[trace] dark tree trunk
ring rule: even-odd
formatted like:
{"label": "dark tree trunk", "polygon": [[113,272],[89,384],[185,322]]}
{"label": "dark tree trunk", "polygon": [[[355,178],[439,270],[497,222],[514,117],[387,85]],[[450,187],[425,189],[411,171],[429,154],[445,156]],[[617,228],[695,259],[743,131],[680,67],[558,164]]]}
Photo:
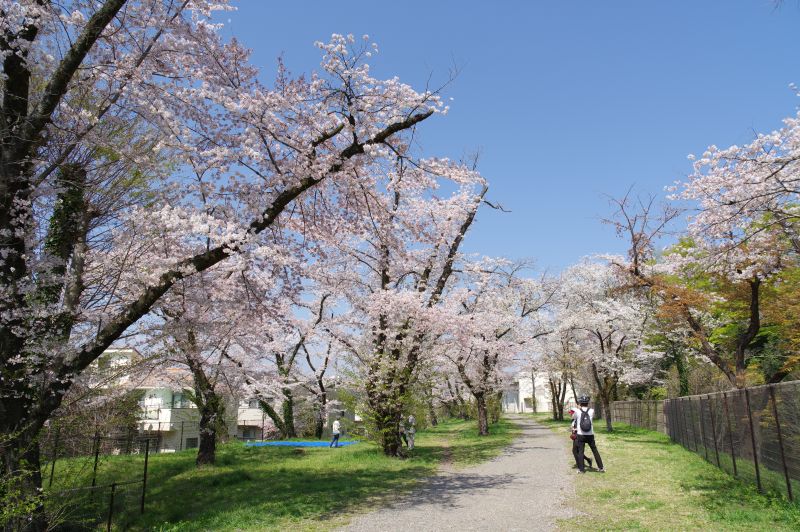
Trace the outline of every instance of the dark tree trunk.
{"label": "dark tree trunk", "polygon": [[283,436],[286,438],[294,438],[297,436],[294,422],[294,403],[292,391],[285,387],[282,391],[284,398],[282,405],[283,423],[285,435]]}
{"label": "dark tree trunk", "polygon": [[564,399],[566,391],[566,383],[561,380],[558,380],[551,377],[549,380],[549,384],[551,392],[551,401],[553,412],[553,420],[564,420]]}
{"label": "dark tree trunk", "polygon": [[324,433],[326,408],[327,402],[327,394],[323,391],[319,397],[317,404],[316,402],[315,423],[315,435],[317,439],[322,439]]}
{"label": "dark tree trunk", "polygon": [[559,412],[559,419],[562,420],[564,419],[564,408],[565,400],[567,389],[567,379],[563,374],[560,383],[560,389]]}
{"label": "dark tree trunk", "polygon": [[[187,352],[186,362],[193,376],[194,394],[193,400],[200,412],[199,441],[198,453],[196,459],[196,466],[215,464],[217,436],[220,431],[225,431],[224,416],[225,407],[223,399],[216,391],[213,384],[209,379],[205,372],[201,362],[195,358],[193,352]],[[190,351],[196,351],[197,343],[194,331],[189,329],[187,336]]]}
{"label": "dark tree trunk", "polygon": [[324,422],[324,415],[321,410],[318,409],[315,413],[315,437],[317,440],[321,440],[323,436],[325,423]]}
{"label": "dark tree trunk", "polygon": [[400,457],[404,456],[399,430],[402,414],[399,409],[387,408],[376,410],[374,420],[376,428],[379,434],[380,442],[384,455],[394,457]]}
{"label": "dark tree trunk", "polygon": [[286,438],[286,429],[284,425],[283,420],[280,414],[265,400],[259,398],[259,403],[260,407],[268,416],[272,420],[279,432],[282,438]]}
{"label": "dark tree trunk", "polygon": [[[27,433],[24,432],[17,437],[8,439],[0,444],[0,460],[2,460],[2,468],[3,481],[9,492],[4,493],[0,490],[0,498],[12,511],[3,527],[4,531],[42,532],[48,529],[42,501],[39,495],[42,484],[39,446],[34,435],[34,430]],[[15,507],[20,509],[34,507],[32,512],[14,512]]]}
{"label": "dark tree trunk", "polygon": [[[595,419],[604,419],[605,417],[605,413],[603,407],[603,402],[601,401],[595,401]],[[598,391],[596,395],[597,397],[601,397],[601,393]]]}
{"label": "dark tree trunk", "polygon": [[610,405],[610,400],[607,394],[603,394],[602,398],[602,402],[603,408],[605,412],[605,419],[606,429],[609,433],[613,431],[611,410]]}
{"label": "dark tree trunk", "polygon": [[438,420],[436,412],[434,406],[432,398],[429,398],[428,403],[428,408],[429,414],[430,424],[434,427],[438,425]]}
{"label": "dark tree trunk", "polygon": [[489,431],[488,414],[485,394],[481,392],[474,394],[476,400],[478,424],[478,432],[479,436],[485,436],[489,435]]}
{"label": "dark tree trunk", "polygon": [[200,466],[205,465],[214,465],[216,456],[217,426],[217,414],[208,408],[202,408],[200,420],[199,445],[196,461],[196,465]]}
{"label": "dark tree trunk", "polygon": [[679,396],[683,397],[689,395],[689,378],[685,355],[680,347],[673,347],[674,359],[679,381]]}
{"label": "dark tree trunk", "polygon": [[198,403],[198,407],[201,415],[200,420],[200,435],[199,447],[196,462],[197,466],[204,465],[210,465],[215,463],[217,439],[221,432],[224,437],[226,430],[224,416],[225,408],[223,400],[211,387],[202,391],[202,398]]}
{"label": "dark tree trunk", "polygon": [[578,397],[575,389],[574,382],[574,377],[570,375],[569,382],[574,402],[577,406],[578,401]]}
{"label": "dark tree trunk", "polygon": [[490,405],[490,409],[491,419],[492,424],[498,424],[501,414],[502,395],[503,391],[500,391],[495,393],[493,400]]}

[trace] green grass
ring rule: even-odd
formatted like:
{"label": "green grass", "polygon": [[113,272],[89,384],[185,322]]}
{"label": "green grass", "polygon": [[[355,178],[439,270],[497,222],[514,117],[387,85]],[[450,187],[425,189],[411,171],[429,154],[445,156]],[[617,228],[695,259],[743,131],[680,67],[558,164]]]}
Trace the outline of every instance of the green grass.
{"label": "green grass", "polygon": [[[660,433],[616,423],[614,433],[599,432],[596,436],[598,447],[607,470],[605,474],[589,473],[575,477],[577,501],[570,506],[579,508],[585,515],[560,522],[562,529],[587,528],[607,530],[800,530],[800,508],[780,497],[760,494],[753,485],[734,478],[694,453],[670,441],[668,437]],[[566,445],[568,422],[556,422],[540,414],[537,419],[564,434]]]}
{"label": "green grass", "polygon": [[[321,448],[246,447],[239,443],[224,444],[218,450],[216,466],[197,469],[194,464],[195,452],[189,451],[151,456],[145,514],[138,515],[138,501],[141,485],[132,485],[127,491],[121,490],[114,518],[115,528],[173,531],[204,530],[236,530],[325,529],[344,524],[349,513],[367,510],[410,489],[421,479],[434,473],[444,460],[453,467],[464,467],[493,457],[512,441],[518,430],[506,420],[492,426],[493,434],[485,438],[477,437],[476,422],[448,420],[431,429],[417,433],[416,448],[406,460],[386,458],[375,444],[365,443],[335,449]],[[141,456],[104,457],[97,484],[140,478],[143,460]],[[54,490],[71,485],[90,484],[91,461],[73,459],[56,462]],[[107,515],[108,490],[104,490],[97,498],[95,512],[99,515]]]}

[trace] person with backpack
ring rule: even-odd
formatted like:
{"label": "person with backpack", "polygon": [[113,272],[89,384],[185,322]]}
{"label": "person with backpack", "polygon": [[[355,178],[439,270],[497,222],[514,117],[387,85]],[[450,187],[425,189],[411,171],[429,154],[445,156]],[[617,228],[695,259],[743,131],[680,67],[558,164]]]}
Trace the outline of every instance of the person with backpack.
{"label": "person with backpack", "polygon": [[[571,408],[568,412],[573,419],[571,426],[571,432],[570,437],[572,441],[572,453],[574,457],[575,461],[575,468],[578,468],[578,453],[579,447],[577,439],[577,421],[574,416],[577,410],[575,408]],[[592,459],[585,455],[584,458],[588,465],[591,470],[592,467]]]}
{"label": "person with backpack", "polygon": [[573,420],[576,430],[576,440],[578,448],[577,454],[578,470],[579,474],[585,473],[585,446],[588,444],[597,463],[599,472],[605,472],[603,465],[602,459],[596,445],[593,429],[593,421],[594,409],[589,408],[590,397],[584,395],[578,398],[579,409],[573,413]]}

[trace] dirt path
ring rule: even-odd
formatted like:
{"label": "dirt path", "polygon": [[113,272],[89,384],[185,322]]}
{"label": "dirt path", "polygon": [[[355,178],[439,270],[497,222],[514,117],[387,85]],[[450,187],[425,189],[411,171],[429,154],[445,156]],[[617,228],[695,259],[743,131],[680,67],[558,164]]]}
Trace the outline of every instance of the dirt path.
{"label": "dirt path", "polygon": [[528,417],[512,417],[522,428],[522,435],[499,456],[492,461],[463,470],[446,470],[388,507],[356,517],[345,530],[358,531],[427,531],[450,530],[554,530],[556,519],[573,515],[568,503],[574,493],[572,483],[573,471],[569,466],[569,438],[556,436],[547,428],[537,424]]}

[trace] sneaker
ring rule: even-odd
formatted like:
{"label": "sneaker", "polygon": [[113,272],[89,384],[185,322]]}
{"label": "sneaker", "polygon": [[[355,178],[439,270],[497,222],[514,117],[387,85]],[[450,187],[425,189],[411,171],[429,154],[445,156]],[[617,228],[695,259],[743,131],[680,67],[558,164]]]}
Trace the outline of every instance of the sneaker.
{"label": "sneaker", "polygon": [[605,469],[604,468],[600,468],[599,467],[598,472],[604,473],[605,471]]}
{"label": "sneaker", "polygon": [[580,474],[585,474],[585,470],[578,470],[577,473]]}

